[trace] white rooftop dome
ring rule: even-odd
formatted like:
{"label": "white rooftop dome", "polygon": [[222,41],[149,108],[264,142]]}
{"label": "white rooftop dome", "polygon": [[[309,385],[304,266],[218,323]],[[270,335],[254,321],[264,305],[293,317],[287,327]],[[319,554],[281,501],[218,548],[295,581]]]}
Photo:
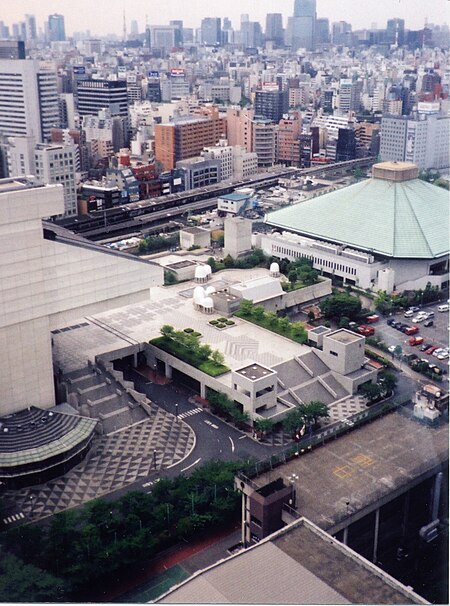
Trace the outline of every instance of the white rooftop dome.
{"label": "white rooftop dome", "polygon": [[208,295],[212,294],[216,292],[216,290],[214,286],[208,286],[205,291],[206,293],[206,295]]}
{"label": "white rooftop dome", "polygon": [[214,305],[213,301],[211,297],[205,297],[203,301],[202,302],[202,306],[207,309],[213,309]]}
{"label": "white rooftop dome", "polygon": [[201,265],[198,265],[195,269],[194,279],[201,279],[206,278],[207,274],[205,267],[205,266]]}
{"label": "white rooftop dome", "polygon": [[193,292],[193,298],[195,303],[199,303],[202,302],[205,297],[205,292],[202,286],[196,286]]}
{"label": "white rooftop dome", "polygon": [[273,272],[279,272],[279,267],[278,263],[274,262],[270,264],[270,271]]}
{"label": "white rooftop dome", "polygon": [[212,272],[211,266],[208,264],[207,264],[203,266],[206,272],[205,276],[209,276]]}

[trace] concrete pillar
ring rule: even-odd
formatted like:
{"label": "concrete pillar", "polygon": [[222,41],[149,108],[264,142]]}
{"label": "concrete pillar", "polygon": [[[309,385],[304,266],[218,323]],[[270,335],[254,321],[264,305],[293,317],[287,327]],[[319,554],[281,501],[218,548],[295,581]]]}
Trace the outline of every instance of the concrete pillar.
{"label": "concrete pillar", "polygon": [[138,353],[134,353],[133,356],[133,368],[137,368],[138,364]]}
{"label": "concrete pillar", "polygon": [[165,362],[165,374],[166,378],[171,379],[172,379],[172,368],[168,362]]}
{"label": "concrete pillar", "polygon": [[377,559],[378,545],[379,531],[380,515],[380,508],[378,508],[375,513],[375,517],[374,538],[373,550],[372,561],[374,563],[376,563]]}
{"label": "concrete pillar", "polygon": [[348,544],[348,531],[349,527],[348,526],[344,528],[343,533],[343,544],[347,546]]}
{"label": "concrete pillar", "polygon": [[206,386],[202,381],[200,384],[200,397],[204,399],[206,399]]}

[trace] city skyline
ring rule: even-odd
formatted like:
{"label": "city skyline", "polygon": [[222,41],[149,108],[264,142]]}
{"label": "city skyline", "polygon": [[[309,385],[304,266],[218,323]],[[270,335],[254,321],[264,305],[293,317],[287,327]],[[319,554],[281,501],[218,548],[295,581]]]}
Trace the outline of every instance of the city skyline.
{"label": "city skyline", "polygon": [[[131,0],[126,3],[121,0],[111,0],[108,9],[108,18],[105,20],[104,5],[97,5],[81,0],[75,5],[67,0],[47,0],[39,5],[33,0],[18,0],[3,12],[2,19],[7,25],[23,20],[26,14],[35,14],[39,28],[47,20],[49,15],[56,12],[64,15],[67,35],[71,36],[73,32],[90,30],[93,35],[115,34],[121,36],[123,29],[123,11],[125,10],[127,29],[129,33],[131,20],[137,20],[140,33],[144,31],[147,16],[149,24],[164,24],[173,19],[183,19],[185,27],[199,27],[201,19],[206,16],[230,17],[234,29],[239,29],[240,17],[242,13],[249,15],[250,20],[258,21],[264,26],[266,13],[281,12],[283,16],[283,26],[286,26],[287,17],[293,15],[294,1],[290,0],[283,3],[276,3],[272,0],[253,0],[247,3],[230,2],[227,6],[227,13],[224,12],[223,3],[216,0],[211,0],[207,3],[197,0],[183,11],[175,0],[166,0],[164,13],[152,14],[150,5],[144,0]],[[445,0],[436,0],[432,3],[425,3],[421,0],[370,0],[364,4],[364,11],[355,12],[353,0],[341,0],[338,6],[334,0],[317,0],[317,17],[329,18],[330,22],[342,20],[350,22],[354,29],[370,28],[375,22],[378,28],[384,28],[389,18],[403,18],[407,29],[421,29],[426,22],[441,25],[449,22],[449,2]]]}

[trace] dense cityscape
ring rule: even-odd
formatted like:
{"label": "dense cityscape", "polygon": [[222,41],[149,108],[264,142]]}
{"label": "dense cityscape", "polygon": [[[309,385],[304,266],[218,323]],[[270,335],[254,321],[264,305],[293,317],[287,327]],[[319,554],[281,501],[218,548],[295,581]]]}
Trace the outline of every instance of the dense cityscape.
{"label": "dense cityscape", "polygon": [[[295,0],[259,22],[243,2],[239,18],[209,16],[199,3],[175,20],[169,7],[145,13],[113,1],[97,31],[87,18],[84,32],[72,13],[3,11],[0,24],[0,602],[324,603],[448,604],[448,511],[450,71],[449,9],[434,23],[398,2],[365,28],[356,28],[342,7],[342,21],[328,18],[326,0]],[[106,35],[114,20],[122,29]]]}

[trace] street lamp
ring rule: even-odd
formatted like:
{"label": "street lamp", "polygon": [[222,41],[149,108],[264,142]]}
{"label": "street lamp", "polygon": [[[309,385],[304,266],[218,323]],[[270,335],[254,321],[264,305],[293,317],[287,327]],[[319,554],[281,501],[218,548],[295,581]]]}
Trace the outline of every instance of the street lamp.
{"label": "street lamp", "polygon": [[177,421],[178,419],[178,403],[175,403],[175,415]]}
{"label": "street lamp", "polygon": [[299,478],[298,474],[292,473],[292,475],[287,477],[291,485],[292,489],[291,497],[292,497],[289,501],[289,503],[292,507],[294,510],[296,506],[296,482]]}
{"label": "street lamp", "polygon": [[156,449],[154,449],[153,454],[153,465],[156,470],[156,451],[157,453]]}

